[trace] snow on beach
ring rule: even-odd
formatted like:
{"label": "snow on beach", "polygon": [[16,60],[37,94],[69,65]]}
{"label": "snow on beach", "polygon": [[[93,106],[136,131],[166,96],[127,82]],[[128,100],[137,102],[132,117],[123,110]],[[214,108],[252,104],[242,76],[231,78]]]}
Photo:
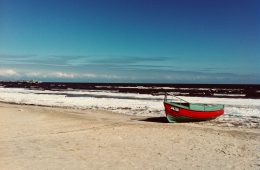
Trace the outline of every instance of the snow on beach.
{"label": "snow on beach", "polygon": [[[18,88],[4,88],[0,87],[0,101],[21,104],[28,104],[49,106],[67,107],[81,109],[102,109],[124,114],[133,115],[155,117],[164,116],[163,95],[155,96],[146,94],[126,93],[120,93],[116,91],[108,91],[72,90],[68,91],[33,90]],[[209,124],[216,124],[219,126],[244,126],[254,128],[260,128],[260,99],[246,99],[218,98],[196,97],[182,97],[183,99],[191,102],[202,103],[221,104],[225,104],[225,114],[214,120],[207,122]]]}

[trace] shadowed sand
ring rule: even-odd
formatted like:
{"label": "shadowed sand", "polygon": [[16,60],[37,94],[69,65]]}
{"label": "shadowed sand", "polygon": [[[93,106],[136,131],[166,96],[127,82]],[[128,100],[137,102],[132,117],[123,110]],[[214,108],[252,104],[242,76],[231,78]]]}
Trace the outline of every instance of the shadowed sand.
{"label": "shadowed sand", "polygon": [[19,105],[0,103],[0,169],[6,170],[19,169],[46,169],[50,170],[55,169],[119,169],[197,169],[260,169],[260,134],[259,129],[253,129],[209,127],[203,124],[184,123],[180,124],[174,124],[166,123],[165,118],[143,118],[112,113],[105,111],[81,110],[58,108]]}

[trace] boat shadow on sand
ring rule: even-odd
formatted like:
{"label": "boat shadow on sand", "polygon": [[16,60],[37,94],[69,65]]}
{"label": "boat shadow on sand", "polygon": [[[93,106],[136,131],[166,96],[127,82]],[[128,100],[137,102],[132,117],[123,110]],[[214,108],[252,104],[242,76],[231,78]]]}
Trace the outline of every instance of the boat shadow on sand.
{"label": "boat shadow on sand", "polygon": [[[150,118],[140,119],[138,120],[141,121],[148,122],[161,123],[170,123],[167,119],[166,117],[148,117]],[[179,122],[177,123],[182,123],[197,122],[201,122],[210,121],[208,120],[190,120],[192,121],[186,121]]]}
{"label": "boat shadow on sand", "polygon": [[166,117],[150,117],[148,118],[138,120],[141,121],[150,122],[161,123],[169,123]]}

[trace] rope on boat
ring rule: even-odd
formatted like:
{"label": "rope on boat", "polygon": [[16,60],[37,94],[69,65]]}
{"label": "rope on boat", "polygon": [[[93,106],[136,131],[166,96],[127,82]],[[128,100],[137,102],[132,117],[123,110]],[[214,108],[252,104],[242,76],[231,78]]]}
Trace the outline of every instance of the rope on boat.
{"label": "rope on boat", "polygon": [[[190,103],[189,102],[181,98],[174,95],[171,95],[174,97],[186,103]],[[167,100],[167,93],[168,95],[167,91],[165,94],[164,101],[165,103]]]}

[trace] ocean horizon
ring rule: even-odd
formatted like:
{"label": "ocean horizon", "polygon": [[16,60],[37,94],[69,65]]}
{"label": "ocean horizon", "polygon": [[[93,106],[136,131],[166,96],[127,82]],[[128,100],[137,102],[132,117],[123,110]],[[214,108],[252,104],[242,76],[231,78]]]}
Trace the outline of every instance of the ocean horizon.
{"label": "ocean horizon", "polygon": [[107,83],[85,82],[47,82],[35,81],[29,80],[31,81],[0,81],[0,86],[8,88],[23,88],[30,89],[53,90],[108,90],[116,91],[124,93],[134,93],[147,94],[160,95],[164,93],[170,93],[174,95],[188,96],[201,97],[212,97],[249,98],[260,99],[260,84],[194,84],[172,83]]}

